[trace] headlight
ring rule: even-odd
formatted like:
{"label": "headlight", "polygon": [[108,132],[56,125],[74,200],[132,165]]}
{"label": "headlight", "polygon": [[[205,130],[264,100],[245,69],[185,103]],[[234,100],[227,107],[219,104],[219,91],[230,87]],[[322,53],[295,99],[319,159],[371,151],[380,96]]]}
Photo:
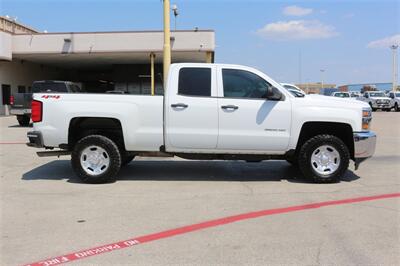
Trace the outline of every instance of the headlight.
{"label": "headlight", "polygon": [[367,131],[368,130],[370,129],[370,126],[372,118],[372,113],[370,108],[364,108],[362,111],[362,129]]}

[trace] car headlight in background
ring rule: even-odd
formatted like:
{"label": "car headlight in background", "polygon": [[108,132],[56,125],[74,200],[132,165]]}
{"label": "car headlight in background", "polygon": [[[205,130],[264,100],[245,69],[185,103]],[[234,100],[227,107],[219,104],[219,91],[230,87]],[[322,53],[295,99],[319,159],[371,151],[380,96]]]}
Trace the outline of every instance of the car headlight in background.
{"label": "car headlight in background", "polygon": [[364,108],[362,111],[362,129],[365,130],[369,130],[372,118],[372,112],[370,108]]}

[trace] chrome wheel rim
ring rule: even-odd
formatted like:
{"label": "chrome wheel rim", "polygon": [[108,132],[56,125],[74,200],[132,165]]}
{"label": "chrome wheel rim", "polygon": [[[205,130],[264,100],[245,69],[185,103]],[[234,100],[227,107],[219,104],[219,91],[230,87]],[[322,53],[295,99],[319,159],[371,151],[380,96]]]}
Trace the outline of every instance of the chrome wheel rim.
{"label": "chrome wheel rim", "polygon": [[339,168],[340,162],[340,155],[338,151],[333,147],[329,145],[322,145],[315,149],[312,153],[311,160],[311,164],[314,170],[315,171],[319,174],[323,176],[325,176],[329,175],[333,173]]}
{"label": "chrome wheel rim", "polygon": [[110,160],[109,155],[106,150],[101,147],[92,145],[84,149],[81,154],[80,158],[80,162],[83,169],[88,175],[95,176],[100,175],[107,171],[107,168],[108,170],[110,164]]}

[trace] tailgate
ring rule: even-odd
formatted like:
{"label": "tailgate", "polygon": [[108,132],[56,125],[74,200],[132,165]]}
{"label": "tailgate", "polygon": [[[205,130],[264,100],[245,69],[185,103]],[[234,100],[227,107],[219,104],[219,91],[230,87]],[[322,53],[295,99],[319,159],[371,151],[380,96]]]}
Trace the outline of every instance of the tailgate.
{"label": "tailgate", "polygon": [[13,108],[30,109],[31,105],[32,95],[32,93],[17,93],[13,95],[14,99],[14,104],[10,106]]}

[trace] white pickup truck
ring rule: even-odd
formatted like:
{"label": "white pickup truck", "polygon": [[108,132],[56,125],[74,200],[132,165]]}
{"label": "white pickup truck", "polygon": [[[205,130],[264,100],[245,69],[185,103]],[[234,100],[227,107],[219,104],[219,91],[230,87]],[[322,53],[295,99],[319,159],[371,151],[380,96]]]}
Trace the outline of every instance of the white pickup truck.
{"label": "white pickup truck", "polygon": [[371,119],[371,108],[366,103],[331,97],[317,96],[296,97],[265,74],[253,68],[238,65],[185,63],[171,65],[164,96],[117,94],[50,94],[42,93],[33,95],[32,110],[33,130],[28,132],[29,146],[44,148],[54,150],[38,152],[39,156],[62,155],[71,154],[72,167],[76,173],[85,183],[101,183],[114,181],[120,168],[131,161],[135,156],[176,156],[187,159],[204,160],[242,160],[253,162],[271,159],[284,160],[298,166],[305,176],[316,182],[331,182],[339,180],[348,168],[350,158],[354,161],[356,168],[364,160],[372,156],[375,149],[376,135],[369,130]]}
{"label": "white pickup truck", "polygon": [[398,91],[394,91],[396,92],[391,91],[388,95],[388,96],[391,100],[391,107],[394,108],[395,111],[398,112],[400,111],[400,92]]}
{"label": "white pickup truck", "polygon": [[392,106],[391,105],[391,99],[388,97],[386,95],[383,91],[367,91],[357,100],[363,101],[369,104],[372,110],[373,111],[377,111],[375,110],[380,109],[383,111],[391,111]]}

